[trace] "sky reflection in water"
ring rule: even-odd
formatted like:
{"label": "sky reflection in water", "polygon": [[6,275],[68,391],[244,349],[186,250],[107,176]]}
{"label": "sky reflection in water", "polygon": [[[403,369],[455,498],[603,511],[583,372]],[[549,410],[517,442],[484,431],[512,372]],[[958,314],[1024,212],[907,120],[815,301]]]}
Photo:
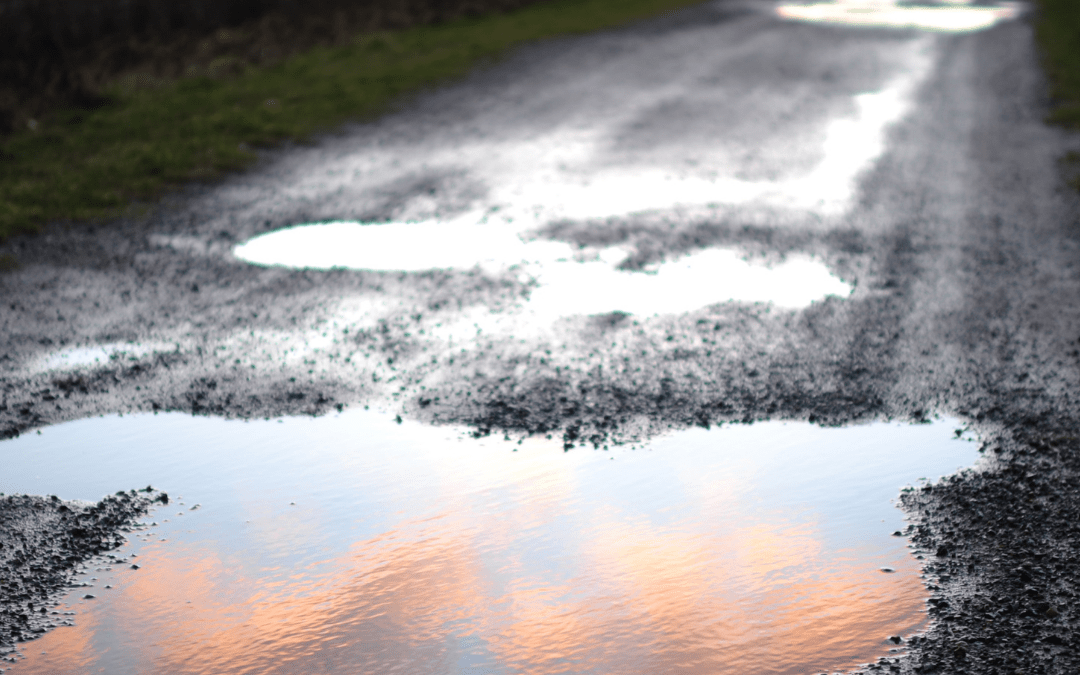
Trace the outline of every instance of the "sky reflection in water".
{"label": "sky reflection in water", "polygon": [[[77,623],[26,645],[17,673],[320,673],[324,672],[493,673],[802,673],[845,668],[887,653],[887,635],[915,631],[923,622],[925,593],[904,539],[889,536],[903,524],[891,501],[903,483],[947,473],[975,461],[975,444],[953,439],[954,419],[916,427],[881,423],[838,430],[779,422],[678,432],[637,450],[562,450],[558,442],[528,439],[523,445],[464,437],[455,430],[394,423],[387,415],[358,411],[333,417],[245,423],[177,415],[84,419],[5,443],[9,461],[0,490],[89,498],[149,481],[171,492],[175,501],[150,516],[162,525],[139,534],[122,552],[136,552],[142,569],[93,572],[95,587],[72,594]],[[76,600],[89,589],[98,599]]]}
{"label": "sky reflection in water", "polygon": [[562,316],[597,314],[618,311],[641,315],[690,312],[721,301],[771,302],[782,308],[799,308],[830,295],[846,297],[853,287],[833,275],[822,262],[797,253],[776,266],[748,262],[731,249],[710,249],[679,256],[631,272],[617,267],[629,254],[618,246],[602,249],[583,261],[575,257],[576,247],[554,240],[524,240],[502,225],[423,223],[367,224],[352,222],[337,222],[294,227],[257,237],[236,249],[237,256],[250,262],[316,269],[345,268],[414,271],[430,269],[517,266],[539,284],[526,303],[526,311],[551,321]]}
{"label": "sky reflection in water", "polygon": [[938,32],[962,33],[983,30],[1002,22],[1018,17],[1022,11],[1022,5],[1017,2],[1005,2],[992,5],[976,5],[973,0],[947,0],[923,2],[899,2],[895,0],[842,0],[838,2],[829,2],[779,5],[776,11],[780,17],[795,20],[853,26],[917,29]]}

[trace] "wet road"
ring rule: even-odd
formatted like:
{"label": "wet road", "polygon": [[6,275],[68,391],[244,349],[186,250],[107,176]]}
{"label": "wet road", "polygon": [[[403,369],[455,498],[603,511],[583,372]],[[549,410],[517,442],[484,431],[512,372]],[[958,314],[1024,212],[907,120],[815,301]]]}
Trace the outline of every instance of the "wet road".
{"label": "wet road", "polygon": [[[24,265],[0,278],[0,433],[9,437],[49,423],[116,411],[177,410],[228,416],[266,416],[370,405],[422,420],[468,424],[479,433],[554,434],[570,445],[639,438],[664,428],[763,419],[802,419],[829,424],[878,418],[919,419],[943,413],[969,420],[1001,457],[1001,472],[956,487],[914,499],[909,504],[930,538],[976,556],[950,574],[971,574],[975,586],[941,583],[942,592],[1000,594],[1040,605],[1051,597],[987,580],[1033,558],[1056,570],[1050,551],[1069,550],[1071,518],[1080,354],[1077,196],[1065,189],[1056,159],[1078,140],[1042,124],[1048,99],[1028,23],[1022,18],[967,32],[827,24],[781,18],[767,3],[715,2],[623,30],[532,45],[452,86],[426,93],[374,124],[349,127],[310,144],[266,153],[259,168],[219,185],[190,189],[151,214],[109,229],[57,226],[41,237],[5,243]],[[684,290],[662,287],[680,312],[627,311],[624,298],[571,311],[582,286],[559,276],[559,257],[592,261],[607,279],[636,279],[703,252],[733,249],[760,269],[782,270],[792,260],[822,264],[854,290],[787,304],[737,294],[738,282],[699,278]],[[415,250],[415,257],[350,256],[331,242],[314,250],[335,252],[312,263],[295,241],[276,262],[363,269],[294,269],[246,264],[232,252],[251,237],[297,224],[329,221],[359,223]],[[1051,481],[1025,494],[1057,495],[1033,511],[1028,499],[1014,509],[1017,544],[1005,550],[973,535],[1024,481]],[[937,665],[964,656],[944,637],[925,648]],[[992,616],[971,610],[965,629],[973,642]],[[1017,664],[1065,663],[1055,658],[1010,653]],[[977,500],[974,489],[987,503],[966,521],[956,510]],[[1037,618],[1011,632],[1046,631],[1049,619]],[[1012,667],[1008,656],[987,656],[980,668]],[[1075,580],[1068,574],[1053,579],[1066,598]],[[544,312],[529,304],[552,287]],[[520,257],[531,241],[545,251]],[[490,244],[510,232],[507,246]]]}
{"label": "wet road", "polygon": [[[106,410],[165,408],[240,415],[324,411],[332,405],[391,400],[412,415],[527,431],[625,432],[630,426],[773,416],[842,420],[871,415],[917,416],[941,408],[973,416],[997,406],[996,392],[1016,390],[1026,406],[1051,406],[1038,390],[1059,390],[1074,381],[1076,321],[1059,303],[1074,296],[1072,198],[1062,190],[1055,161],[1067,139],[1041,125],[1044,95],[1027,24],[1014,20],[981,32],[952,34],[781,21],[765,5],[714,3],[632,29],[529,47],[458,85],[426,95],[376,124],[347,129],[311,145],[268,154],[260,169],[195,193],[118,233],[59,228],[49,236],[11,243],[25,268],[4,278],[4,434]],[[570,242],[586,257],[616,251],[609,263],[631,270],[701,249],[728,247],[769,263],[787,255],[811,255],[856,288],[848,298],[820,301],[802,312],[727,301],[724,288],[696,311],[656,317],[565,317],[525,340],[512,316],[528,295],[532,278],[476,249],[489,232],[454,239],[404,232],[397,241],[434,269],[403,274],[392,260],[376,271],[293,271],[245,266],[230,251],[252,235],[300,223],[333,220],[390,223],[425,220],[455,232],[482,219],[508,232]],[[104,368],[62,370],[68,350],[98,344],[123,355]]]}

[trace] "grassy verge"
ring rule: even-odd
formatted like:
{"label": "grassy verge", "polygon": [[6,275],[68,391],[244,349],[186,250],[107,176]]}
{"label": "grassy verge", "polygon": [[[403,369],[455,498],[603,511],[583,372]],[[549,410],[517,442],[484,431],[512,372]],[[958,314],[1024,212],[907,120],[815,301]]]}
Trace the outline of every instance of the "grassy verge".
{"label": "grassy verge", "polygon": [[99,219],[115,216],[135,201],[153,199],[170,186],[196,179],[208,179],[245,166],[255,157],[247,147],[265,146],[287,138],[301,139],[350,119],[371,118],[397,97],[433,83],[464,74],[484,60],[495,58],[516,44],[545,37],[594,31],[693,4],[701,0],[555,0],[508,13],[359,37],[347,47],[318,48],[269,68],[251,68],[230,79],[184,78],[153,89],[125,90],[117,84],[110,91],[111,104],[92,111],[59,111],[6,141],[0,153],[0,241],[18,231],[31,232],[47,221]]}
{"label": "grassy verge", "polygon": [[[1044,67],[1050,81],[1053,104],[1049,122],[1080,130],[1080,3],[1075,0],[1037,0],[1036,38],[1042,52]],[[1067,172],[1071,175],[1071,183],[1080,190],[1080,153],[1072,152],[1064,158]]]}

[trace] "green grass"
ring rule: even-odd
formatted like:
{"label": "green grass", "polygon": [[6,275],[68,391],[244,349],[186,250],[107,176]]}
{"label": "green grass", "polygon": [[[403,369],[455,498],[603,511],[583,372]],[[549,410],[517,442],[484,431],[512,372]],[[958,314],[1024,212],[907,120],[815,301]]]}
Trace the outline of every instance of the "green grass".
{"label": "green grass", "polygon": [[1036,24],[1036,37],[1042,51],[1044,66],[1051,83],[1054,107],[1050,117],[1051,122],[1080,129],[1080,3],[1075,0],[1038,0],[1038,16]]}
{"label": "green grass", "polygon": [[156,199],[168,188],[192,180],[209,179],[246,166],[256,157],[248,148],[271,145],[287,138],[301,140],[349,120],[373,118],[400,96],[460,75],[525,41],[598,30],[693,4],[701,0],[553,0],[513,12],[360,37],[348,47],[318,48],[269,68],[252,68],[231,79],[186,78],[156,88],[131,91],[117,86],[111,90],[112,104],[94,111],[61,111],[5,141],[0,158],[0,241],[16,232],[33,232],[49,221],[110,219],[134,204]]}
{"label": "green grass", "polygon": [[[1037,0],[1036,38],[1042,53],[1044,68],[1050,82],[1053,105],[1048,121],[1071,129],[1080,129],[1080,3],[1076,0]],[[1071,184],[1080,191],[1080,153],[1072,152],[1063,157],[1063,167]]]}

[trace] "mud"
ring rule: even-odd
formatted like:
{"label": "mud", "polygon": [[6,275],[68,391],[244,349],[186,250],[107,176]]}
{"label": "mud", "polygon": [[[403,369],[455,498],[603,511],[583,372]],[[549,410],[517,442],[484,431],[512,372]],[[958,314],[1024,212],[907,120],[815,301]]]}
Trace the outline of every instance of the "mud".
{"label": "mud", "polygon": [[[108,553],[124,543],[123,532],[156,503],[168,504],[168,494],[148,488],[139,491],[121,492],[104,498],[96,504],[60,500],[57,496],[41,497],[20,495],[0,496],[0,602],[0,658],[12,659],[18,643],[34,639],[47,631],[68,621],[54,606],[61,595],[73,587],[73,579],[88,561],[97,556],[106,555],[110,564],[135,564],[130,561]],[[89,588],[86,597],[93,598]]]}
{"label": "mud", "polygon": [[[733,16],[707,6],[619,32],[536,45],[452,88],[431,93],[397,115],[326,138],[313,146],[266,152],[260,168],[216,186],[193,187],[142,217],[103,227],[58,223],[36,238],[14,238],[0,248],[19,265],[0,277],[0,436],[11,437],[45,425],[107,412],[175,410],[232,417],[317,414],[350,406],[375,405],[429,422],[465,424],[480,434],[559,435],[567,449],[643,438],[661,429],[765,419],[802,419],[832,426],[867,419],[919,420],[946,413],[966,419],[996,459],[986,471],[963,474],[903,497],[913,528],[907,534],[926,562],[934,623],[927,634],[868,670],[908,673],[1080,673],[1075,615],[1080,397],[1080,202],[1060,174],[1057,160],[1078,138],[1043,125],[1049,103],[1028,24],[1018,21],[968,35],[934,37],[936,62],[911,114],[890,129],[886,152],[859,180],[854,205],[842,216],[705,206],[551,223],[545,234],[580,245],[582,251],[616,242],[628,249],[627,268],[704,246],[731,245],[764,262],[794,251],[816,255],[857,288],[850,298],[824,300],[798,312],[751,304],[721,303],[682,315],[569,317],[536,336],[498,328],[530,294],[530,284],[509,271],[437,270],[421,273],[292,270],[246,266],[230,256],[231,247],[256,234],[299,223],[324,220],[418,218],[457,209],[481,190],[467,180],[441,181],[437,165],[369,187],[341,181],[322,166],[383,148],[410,148],[447,135],[513,135],[522,124],[548,129],[597,83],[575,80],[577,72],[634,73],[630,88],[679,69],[680,50],[638,55],[641,44],[657,42],[692,49],[697,35],[738,55],[761,49],[770,59],[741,67],[749,82],[810,78],[828,88],[874,75],[869,64],[847,67],[827,58],[829,50],[861,41],[902,44],[910,33],[781,24],[763,15]],[[43,370],[37,364],[59,349],[130,342],[134,347],[97,367]],[[654,128],[667,109],[650,107],[624,129]],[[708,109],[709,124],[736,123],[737,112]],[[679,135],[696,122],[682,119],[669,133]]]}

